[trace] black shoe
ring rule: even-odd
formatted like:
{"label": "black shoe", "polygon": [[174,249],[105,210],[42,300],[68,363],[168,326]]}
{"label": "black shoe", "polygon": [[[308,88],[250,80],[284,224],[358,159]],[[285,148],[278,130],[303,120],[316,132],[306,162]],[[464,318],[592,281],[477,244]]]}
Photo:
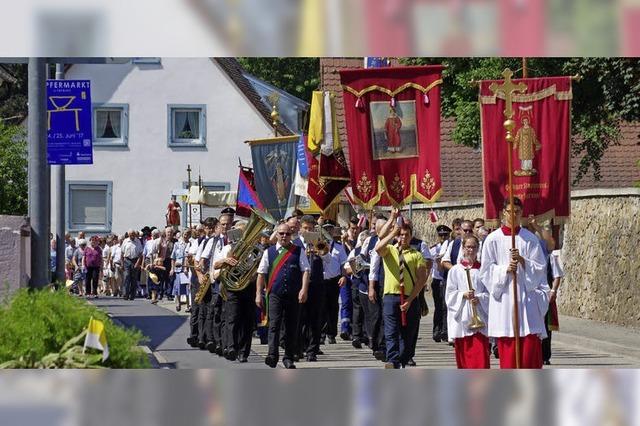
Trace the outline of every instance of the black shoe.
{"label": "black shoe", "polygon": [[434,341],[438,343],[441,342],[441,339],[439,335],[434,335],[433,338]]}
{"label": "black shoe", "polygon": [[340,338],[345,341],[349,341],[351,340],[351,336],[350,334],[346,332],[342,332],[341,334],[340,332]]}
{"label": "black shoe", "polygon": [[215,349],[215,353],[219,356],[223,356],[224,353],[223,350],[222,346],[218,345]]}
{"label": "black shoe", "polygon": [[274,357],[270,356],[267,356],[265,359],[265,364],[271,368],[275,368],[277,365],[277,361]]}
{"label": "black shoe", "polygon": [[324,355],[324,352],[322,350],[318,350],[316,354],[319,355]]}
{"label": "black shoe", "polygon": [[360,340],[353,340],[352,342],[352,346],[357,349],[362,349],[362,344]]}
{"label": "black shoe", "polygon": [[369,340],[369,339],[365,337],[366,338],[362,338],[361,341],[364,346],[369,346],[370,341]]}
{"label": "black shoe", "polygon": [[246,356],[242,355],[238,357],[238,362],[241,363],[246,363],[248,362],[248,358]]}
{"label": "black shoe", "polygon": [[499,353],[497,345],[496,344],[493,348],[493,354],[496,359],[499,359]]}
{"label": "black shoe", "polygon": [[212,354],[216,352],[216,347],[214,342],[207,342],[205,347]]}
{"label": "black shoe", "polygon": [[188,339],[187,337],[187,343],[192,347],[198,347],[198,345],[197,338],[193,337],[189,337]]}
{"label": "black shoe", "polygon": [[412,357],[411,359],[409,359],[406,365],[411,367],[415,367],[416,365],[416,363]]}
{"label": "black shoe", "polygon": [[373,351],[373,355],[376,360],[381,360],[384,354],[382,351]]}
{"label": "black shoe", "polygon": [[283,360],[284,369],[296,369],[296,367],[293,360],[289,359],[287,359]]}
{"label": "black shoe", "polygon": [[542,362],[544,363],[542,364],[547,365],[551,365],[550,361],[548,360],[546,360]]}
{"label": "black shoe", "polygon": [[206,345],[205,342],[198,342],[198,345],[199,349],[204,350],[206,349]]}
{"label": "black shoe", "polygon": [[225,357],[227,360],[232,361],[236,360],[237,356],[237,352],[233,349],[228,349]]}
{"label": "black shoe", "polygon": [[331,344],[336,344],[336,340],[335,337],[331,336],[329,336],[328,339],[328,343]]}
{"label": "black shoe", "polygon": [[317,362],[317,357],[314,353],[307,355],[306,360],[309,362]]}

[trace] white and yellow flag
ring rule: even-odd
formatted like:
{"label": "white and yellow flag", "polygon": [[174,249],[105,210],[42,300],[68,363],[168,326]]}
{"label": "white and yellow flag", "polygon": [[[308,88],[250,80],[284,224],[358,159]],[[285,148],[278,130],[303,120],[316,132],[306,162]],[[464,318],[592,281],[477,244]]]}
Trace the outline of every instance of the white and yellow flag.
{"label": "white and yellow flag", "polygon": [[103,352],[102,360],[103,362],[107,359],[109,355],[109,351],[107,341],[105,329],[104,325],[102,321],[96,320],[91,317],[89,322],[88,329],[84,344],[84,348],[92,348],[100,350]]}

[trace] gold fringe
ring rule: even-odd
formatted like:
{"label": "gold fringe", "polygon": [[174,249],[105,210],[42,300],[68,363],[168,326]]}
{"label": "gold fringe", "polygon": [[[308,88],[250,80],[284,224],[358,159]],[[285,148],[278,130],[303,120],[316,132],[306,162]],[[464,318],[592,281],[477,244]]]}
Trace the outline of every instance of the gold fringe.
{"label": "gold fringe", "polygon": [[[561,101],[572,100],[572,89],[565,91],[557,91],[556,84],[537,92],[526,94],[513,94],[512,97],[513,102],[518,102],[523,103],[528,102],[532,102],[544,99],[551,96],[555,96],[556,100]],[[497,95],[490,95],[488,96],[480,95],[480,104],[496,104],[497,97],[505,101],[505,94],[499,91]]]}
{"label": "gold fringe", "polygon": [[398,94],[409,88],[413,88],[422,92],[423,94],[426,93],[438,85],[443,83],[443,79],[438,79],[431,83],[426,87],[424,87],[416,83],[410,82],[404,84],[398,88],[393,91],[384,87],[376,85],[369,86],[360,91],[358,91],[348,86],[342,85],[343,89],[351,93],[359,98],[365,94],[374,91],[378,91],[386,94],[391,97],[394,97]]}
{"label": "gold fringe", "polygon": [[[413,201],[414,198],[423,203],[434,203],[439,199],[442,194],[442,188],[438,189],[430,199],[417,191],[417,177],[415,173],[410,176],[410,194],[399,203],[395,203],[388,195],[389,200],[394,207],[400,207]],[[386,182],[384,175],[377,175],[378,187],[378,192],[369,202],[365,202],[357,197],[354,192],[353,199],[366,210],[372,210],[375,205],[379,202],[383,193],[388,192]]]}

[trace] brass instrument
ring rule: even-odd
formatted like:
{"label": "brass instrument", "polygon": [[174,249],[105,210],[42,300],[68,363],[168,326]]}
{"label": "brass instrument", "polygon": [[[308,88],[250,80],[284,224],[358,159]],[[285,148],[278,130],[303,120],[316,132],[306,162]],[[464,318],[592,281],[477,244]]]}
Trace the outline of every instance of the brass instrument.
{"label": "brass instrument", "polygon": [[317,226],[313,232],[304,232],[304,240],[307,246],[306,250],[310,254],[314,254],[320,256],[325,256],[329,252],[330,244],[330,239],[328,240],[326,235],[321,232],[323,229]]}
{"label": "brass instrument", "polygon": [[220,268],[217,279],[221,284],[221,293],[225,299],[225,290],[237,292],[246,288],[252,281],[265,250],[258,246],[261,234],[266,228],[276,223],[270,216],[253,210],[250,218],[245,228],[241,239],[234,244],[229,255],[239,262],[234,266],[224,265]]}
{"label": "brass instrument", "polygon": [[[481,320],[477,312],[477,308],[475,304],[473,304],[470,299],[469,301],[471,305],[472,315],[471,321],[468,326],[469,329],[474,330],[480,329],[485,327],[485,323]],[[472,284],[470,273],[470,268],[465,268],[469,290],[470,291],[475,291]]]}
{"label": "brass instrument", "polygon": [[365,270],[370,269],[370,263],[365,260],[361,254],[357,256],[356,256],[352,259],[349,262],[352,272],[354,275],[359,273]]}
{"label": "brass instrument", "polygon": [[183,265],[183,267],[191,268],[196,274],[199,284],[198,290],[194,298],[195,303],[201,304],[203,300],[211,285],[211,279],[209,271],[203,272],[202,270],[192,263],[190,265],[187,260],[187,264]]}

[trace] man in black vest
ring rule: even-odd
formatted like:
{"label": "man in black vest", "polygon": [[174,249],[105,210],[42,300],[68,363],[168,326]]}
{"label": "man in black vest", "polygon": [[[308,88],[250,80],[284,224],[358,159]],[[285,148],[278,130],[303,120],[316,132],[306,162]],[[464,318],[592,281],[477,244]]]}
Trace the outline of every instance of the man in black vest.
{"label": "man in black vest", "polygon": [[294,357],[297,353],[297,328],[300,305],[306,302],[309,288],[309,262],[304,249],[291,243],[292,230],[287,224],[280,224],[277,229],[278,242],[264,253],[257,271],[258,275],[255,302],[258,307],[263,308],[262,291],[266,286],[267,292],[267,299],[269,328],[268,339],[268,355],[265,359],[265,364],[272,368],[276,367],[279,357],[279,349],[280,331],[283,321],[285,325],[285,353],[283,359],[284,368],[290,369],[295,368]]}

